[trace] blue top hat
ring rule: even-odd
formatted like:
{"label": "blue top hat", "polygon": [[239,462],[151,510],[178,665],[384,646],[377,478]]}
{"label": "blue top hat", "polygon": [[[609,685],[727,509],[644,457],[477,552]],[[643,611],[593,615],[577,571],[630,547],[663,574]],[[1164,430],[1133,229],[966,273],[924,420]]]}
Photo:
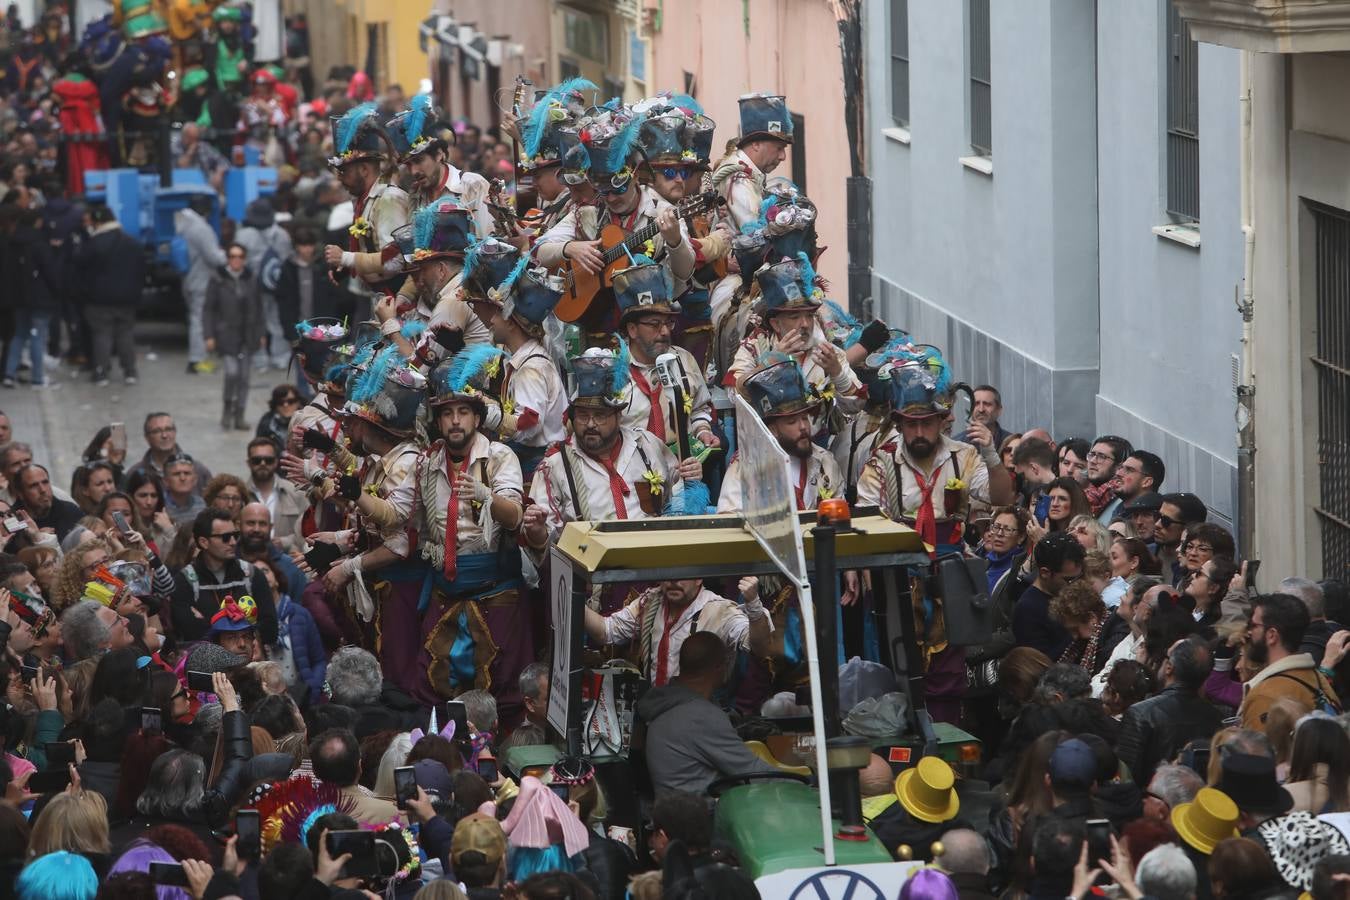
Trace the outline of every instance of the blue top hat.
{"label": "blue top hat", "polygon": [[685,145],[687,152],[691,153],[698,163],[705,166],[710,164],[713,150],[713,142],[716,123],[709,117],[699,114],[690,117],[686,124],[685,135]]}
{"label": "blue top hat", "polygon": [[764,139],[774,139],[791,145],[793,139],[793,122],[784,97],[780,95],[748,94],[739,98],[740,124],[741,128],[737,146],[741,146],[750,141]]}
{"label": "blue top hat", "polygon": [[348,384],[348,402],[340,414],[346,417],[361,418],[399,437],[407,437],[413,434],[419,410],[426,397],[426,378],[415,370],[405,367],[396,347],[391,346],[381,351],[361,370],[357,371]]}
{"label": "blue top hat", "polygon": [[578,77],[564,82],[547,91],[537,93],[534,105],[522,128],[521,166],[528,170],[561,161],[570,145],[560,139],[559,132],[576,123],[586,108],[585,95],[598,90],[594,84],[584,78]]}
{"label": "blue top hat", "polygon": [[778,313],[800,310],[815,310],[820,307],[822,296],[815,284],[815,271],[807,259],[800,258],[777,263],[761,269],[755,275],[761,294],[754,310],[762,316],[768,317]]}
{"label": "blue top hat", "polygon": [[301,356],[302,370],[311,383],[321,380],[332,364],[334,350],[349,341],[348,329],[336,318],[316,318],[296,323],[297,340],[294,345],[295,352]]}
{"label": "blue top hat", "polygon": [[508,297],[503,305],[502,312],[504,316],[513,317],[520,321],[530,330],[539,332],[548,316],[552,313],[562,296],[561,282],[541,269],[531,270],[527,269],[515,284],[513,293]]}
{"label": "blue top hat", "polygon": [[334,156],[328,158],[328,166],[339,167],[349,163],[367,159],[381,160],[391,149],[388,135],[378,117],[378,107],[376,103],[370,102],[355,107],[342,116],[333,119]]}
{"label": "blue top hat", "polygon": [[733,237],[731,243],[732,252],[736,259],[740,270],[742,282],[748,284],[750,279],[764,263],[769,247],[769,243],[762,231],[740,234]]}
{"label": "blue top hat", "polygon": [[571,360],[574,382],[574,389],[570,399],[573,407],[579,406],[618,409],[626,405],[626,391],[630,382],[628,348],[623,338],[618,338],[619,348],[617,352],[599,348],[590,348],[581,356]]}
{"label": "blue top hat", "polygon": [[647,118],[641,123],[638,141],[640,148],[647,163],[653,165],[681,164],[696,161],[692,151],[686,156],[685,134],[687,121],[684,115],[675,109]]}
{"label": "blue top hat", "polygon": [[667,270],[663,266],[648,262],[617,271],[613,277],[613,288],[621,323],[632,317],[650,313],[675,314],[672,306],[673,290]]}
{"label": "blue top hat", "polygon": [[[500,305],[509,289],[508,279],[514,281],[512,274],[524,261],[527,265],[528,258],[512,245],[490,237],[482,241],[474,242],[466,252],[462,283],[467,298],[475,300],[489,299]],[[496,289],[498,296],[489,296]]]}
{"label": "blue top hat", "polygon": [[949,396],[950,376],[945,362],[938,353],[935,358],[910,360],[902,363],[888,363],[879,370],[878,378],[885,382],[892,411],[895,415],[906,418],[928,418],[947,414],[951,407]]}
{"label": "blue top hat", "polygon": [[447,145],[446,135],[448,131],[440,120],[430,94],[418,94],[412,98],[408,108],[394,116],[385,124],[392,146],[400,161],[406,163],[414,157],[435,149],[444,149]]}
{"label": "blue top hat", "polygon": [[626,111],[604,109],[593,111],[593,117],[586,130],[591,176],[615,176],[630,170],[642,148],[638,139],[647,116],[640,114],[631,114]]}
{"label": "blue top hat", "polygon": [[747,377],[742,388],[748,402],[763,419],[796,414],[814,409],[822,401],[808,386],[798,363],[790,358],[767,366]]}
{"label": "blue top hat", "polygon": [[448,202],[443,201],[422,207],[413,214],[413,234],[414,248],[409,261],[414,266],[430,261],[443,258],[461,258],[472,244],[474,232],[471,212]]}
{"label": "blue top hat", "polygon": [[482,344],[467,347],[443,361],[432,371],[427,384],[429,403],[433,408],[455,402],[467,402],[477,407],[482,416],[486,411],[485,395],[489,393],[491,381],[500,370],[504,354],[502,350],[491,345]]}

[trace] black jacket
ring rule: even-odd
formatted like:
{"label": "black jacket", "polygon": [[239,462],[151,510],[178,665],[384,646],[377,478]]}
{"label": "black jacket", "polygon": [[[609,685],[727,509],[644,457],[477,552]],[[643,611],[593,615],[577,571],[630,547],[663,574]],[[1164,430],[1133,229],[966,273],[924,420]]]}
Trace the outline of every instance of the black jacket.
{"label": "black jacket", "polygon": [[83,512],[76,504],[54,497],[51,508],[45,515],[39,516],[29,511],[39,529],[50,527],[54,529],[59,541],[63,541],[84,516]]}
{"label": "black jacket", "polygon": [[52,313],[58,309],[61,286],[60,272],[55,252],[50,243],[47,231],[27,226],[20,226],[13,235],[10,250],[17,252],[19,285],[6,285],[6,292],[12,291],[17,287],[22,300],[21,305],[31,311],[42,313]]}
{"label": "black jacket", "polygon": [[[351,321],[357,297],[333,282],[329,277],[323,259],[320,255],[309,267],[312,271],[313,287],[311,318],[327,317]],[[283,263],[275,294],[278,315],[283,333],[288,340],[295,340],[295,326],[300,318],[301,303],[300,290],[300,275],[301,263],[293,257]]]}
{"label": "black jacket", "polygon": [[1315,664],[1320,666],[1325,653],[1328,640],[1335,633],[1346,628],[1340,623],[1326,619],[1311,622],[1304,635],[1299,651],[1309,653],[1313,658]]}
{"label": "black jacket", "polygon": [[1177,685],[1171,685],[1155,696],[1136,703],[1127,709],[1122,718],[1120,737],[1117,747],[1118,756],[1129,768],[1136,784],[1146,788],[1158,765],[1173,758],[1190,741],[1197,738],[1210,738],[1222,725],[1222,716],[1217,708],[1194,692]]}
{"label": "black jacket", "polygon": [[[227,595],[238,599],[245,594],[254,598],[258,610],[258,635],[266,646],[274,646],[278,639],[278,626],[274,598],[265,578],[258,568],[237,559],[227,561],[223,581],[218,581],[200,558],[174,574],[174,589],[171,599],[171,613],[175,636],[180,643],[205,639],[210,627],[210,619],[220,608],[221,603]],[[202,615],[195,616],[194,609]]]}
{"label": "black jacket", "polygon": [[128,234],[115,223],[96,229],[91,236],[85,239],[75,253],[73,263],[86,285],[85,302],[91,306],[135,308],[140,302],[145,275],[144,257],[140,242]]}

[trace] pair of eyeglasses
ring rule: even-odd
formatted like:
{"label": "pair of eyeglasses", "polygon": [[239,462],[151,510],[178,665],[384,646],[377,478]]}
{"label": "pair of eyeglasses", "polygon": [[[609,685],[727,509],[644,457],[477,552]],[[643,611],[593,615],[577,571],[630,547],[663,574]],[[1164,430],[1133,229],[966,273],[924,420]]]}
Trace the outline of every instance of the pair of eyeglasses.
{"label": "pair of eyeglasses", "polygon": [[1174,525],[1179,525],[1184,524],[1182,521],[1173,519],[1165,515],[1160,514],[1157,519],[1157,525],[1163,528],[1168,528]]}
{"label": "pair of eyeglasses", "polygon": [[654,329],[660,329],[673,328],[673,322],[671,318],[644,318],[636,321],[638,325]]}
{"label": "pair of eyeglasses", "polygon": [[240,539],[241,533],[238,531],[231,531],[212,535],[212,537],[220,540],[226,543],[232,543],[236,542]]}
{"label": "pair of eyeglasses", "polygon": [[298,405],[302,402],[298,396],[290,396],[278,401],[278,405]]}
{"label": "pair of eyeglasses", "polygon": [[1109,461],[1114,462],[1114,455],[1102,453],[1094,450],[1087,453],[1087,460],[1094,462]]}
{"label": "pair of eyeglasses", "polygon": [[991,525],[986,530],[986,534],[1001,535],[1015,534],[1018,529],[1004,525]]}
{"label": "pair of eyeglasses", "polygon": [[626,193],[632,182],[632,171],[625,168],[623,172],[616,173],[599,183],[595,178],[591,179],[592,186],[599,195],[604,196],[612,194],[619,195]]}
{"label": "pair of eyeglasses", "polygon": [[1193,551],[1201,553],[1213,553],[1213,548],[1211,545],[1194,542],[1187,542],[1184,548],[1187,551]]}
{"label": "pair of eyeglasses", "polygon": [[276,462],[276,458],[272,456],[252,456],[248,458],[249,465],[274,465]]}
{"label": "pair of eyeglasses", "polygon": [[685,167],[672,167],[668,166],[655,170],[667,180],[686,179],[692,174],[692,169]]}

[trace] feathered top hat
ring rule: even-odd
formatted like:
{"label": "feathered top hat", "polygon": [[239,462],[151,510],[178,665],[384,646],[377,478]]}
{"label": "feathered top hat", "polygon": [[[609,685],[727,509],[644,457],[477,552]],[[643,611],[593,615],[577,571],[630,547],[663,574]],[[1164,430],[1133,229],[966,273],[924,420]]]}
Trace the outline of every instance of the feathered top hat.
{"label": "feathered top hat", "polygon": [[582,132],[578,129],[568,129],[560,128],[555,131],[559,168],[559,177],[565,183],[572,185],[580,184],[588,179],[591,166],[590,150],[582,139]]}
{"label": "feathered top hat", "polygon": [[430,94],[418,94],[411,99],[408,107],[384,124],[393,148],[401,163],[406,163],[416,156],[437,149],[445,149],[448,144],[447,134],[453,134],[444,125]]}
{"label": "feathered top hat", "polygon": [[671,110],[645,118],[640,127],[638,145],[646,162],[651,165],[677,165],[696,161],[691,151],[689,157],[685,156],[685,134],[687,122],[685,116],[676,110]]}
{"label": "feathered top hat", "polygon": [[673,302],[673,287],[666,267],[651,262],[644,257],[638,257],[635,265],[613,274],[613,289],[621,323],[632,317],[651,313],[674,314]]}
{"label": "feathered top hat", "polygon": [[762,362],[768,364],[746,378],[741,389],[749,403],[763,419],[797,414],[815,409],[822,399],[808,386],[798,363],[790,358],[776,361],[774,356],[768,356]]}
{"label": "feathered top hat", "polygon": [[[462,259],[474,238],[474,227],[470,211],[448,202],[443,201],[425,206],[415,211],[411,223],[412,252],[405,257],[405,264],[412,266],[443,258]],[[400,243],[400,247],[406,244],[407,235],[399,235],[402,228],[395,231],[395,241]]]}
{"label": "feathered top hat", "polygon": [[770,244],[761,230],[748,233],[736,235],[732,238],[731,247],[739,267],[743,283],[748,283],[765,261]]}
{"label": "feathered top hat", "polygon": [[952,405],[950,369],[939,351],[934,348],[922,348],[910,358],[893,360],[880,366],[877,373],[878,382],[884,385],[893,414],[900,417],[920,419],[948,415]]}
{"label": "feathered top hat", "polygon": [[378,106],[374,101],[358,105],[342,116],[334,118],[332,125],[335,155],[328,158],[328,165],[335,168],[362,160],[381,160],[391,149],[389,136],[379,120]]}
{"label": "feathered top hat", "polygon": [[429,405],[434,408],[456,402],[468,402],[476,408],[481,416],[486,414],[485,396],[488,392],[491,380],[499,373],[504,355],[503,351],[489,344],[479,344],[466,347],[451,357],[440,362],[432,372],[428,380]]}
{"label": "feathered top hat", "polygon": [[819,308],[823,299],[823,294],[817,286],[814,268],[804,254],[799,254],[799,259],[780,262],[761,269],[754,275],[762,293],[754,311],[765,318],[778,313],[801,310],[815,310]]}
{"label": "feathered top hat", "polygon": [[294,345],[295,353],[300,356],[302,369],[310,383],[320,382],[333,363],[334,350],[349,340],[348,329],[336,318],[315,318],[296,323],[297,340]]}
{"label": "feathered top hat", "polygon": [[609,178],[612,182],[631,175],[636,155],[641,149],[638,139],[646,116],[621,107],[616,109],[605,107],[593,111],[581,132],[581,137],[588,149],[591,177]]}
{"label": "feathered top hat", "polygon": [[740,128],[739,147],[753,140],[772,139],[788,144],[793,143],[793,122],[784,96],[755,93],[739,97]]}
{"label": "feathered top hat", "polygon": [[[634,108],[643,111],[650,117],[678,117],[682,120],[679,132],[680,153],[678,159],[667,157],[658,161],[665,163],[683,163],[706,167],[710,164],[716,123],[705,115],[702,106],[690,96],[681,94],[677,95],[661,94],[655,98],[635,104]],[[650,162],[658,162],[652,155],[652,150],[644,139],[643,148]],[[644,126],[644,138],[647,130]]]}
{"label": "feathered top hat", "polygon": [[530,268],[530,258],[511,245],[490,238],[472,245],[466,255],[463,284],[468,302],[484,302],[496,305],[504,317],[513,318],[532,334],[542,333],[542,325],[562,297],[561,281],[544,270]]}
{"label": "feathered top hat", "polygon": [[577,77],[564,82],[538,96],[530,113],[521,128],[521,167],[530,170],[561,162],[567,150],[576,143],[576,131],[572,131],[572,141],[565,140],[563,134],[568,125],[574,125],[586,109],[585,93],[598,90],[594,84],[583,78]]}
{"label": "feathered top hat", "polygon": [[347,393],[348,400],[341,413],[345,417],[361,418],[399,437],[407,437],[414,433],[417,416],[425,397],[426,378],[419,373],[403,365],[403,359],[394,345],[380,351],[349,382]]}
{"label": "feathered top hat", "polygon": [[572,360],[572,364],[575,386],[570,399],[571,407],[618,409],[626,405],[626,394],[631,378],[629,371],[630,358],[626,341],[616,335],[619,349],[615,351],[601,348],[589,348],[579,357]]}

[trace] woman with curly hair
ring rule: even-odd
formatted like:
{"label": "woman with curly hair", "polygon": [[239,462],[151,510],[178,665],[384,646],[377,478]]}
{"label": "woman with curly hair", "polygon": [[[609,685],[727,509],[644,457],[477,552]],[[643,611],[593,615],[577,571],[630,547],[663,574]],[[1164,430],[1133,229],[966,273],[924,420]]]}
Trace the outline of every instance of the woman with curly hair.
{"label": "woman with curly hair", "polygon": [[203,499],[208,508],[218,508],[230,514],[236,522],[243,507],[250,495],[249,489],[243,480],[236,476],[226,473],[216,475],[209,481],[203,494]]}
{"label": "woman with curly hair", "polygon": [[[1080,666],[1092,675],[1101,670],[1116,644],[1128,633],[1128,626],[1118,617],[1110,616],[1097,590],[1086,579],[1068,584],[1050,602],[1050,616],[1069,632],[1073,639],[1058,661]],[[1115,623],[1108,630],[1105,623]]]}
{"label": "woman with curly hair", "polygon": [[62,559],[50,597],[52,608],[59,613],[81,599],[86,585],[98,568],[111,560],[113,553],[111,546],[101,538],[95,538],[84,543],[70,552]]}

